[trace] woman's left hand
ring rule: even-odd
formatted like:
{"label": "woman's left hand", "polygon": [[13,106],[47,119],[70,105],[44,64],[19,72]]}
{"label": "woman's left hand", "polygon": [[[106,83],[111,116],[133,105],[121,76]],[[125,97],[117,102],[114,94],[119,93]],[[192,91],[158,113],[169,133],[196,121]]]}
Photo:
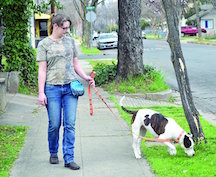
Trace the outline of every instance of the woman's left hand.
{"label": "woman's left hand", "polygon": [[94,88],[95,87],[95,83],[94,78],[93,78],[89,76],[88,76],[86,80],[88,82],[89,82],[90,85]]}

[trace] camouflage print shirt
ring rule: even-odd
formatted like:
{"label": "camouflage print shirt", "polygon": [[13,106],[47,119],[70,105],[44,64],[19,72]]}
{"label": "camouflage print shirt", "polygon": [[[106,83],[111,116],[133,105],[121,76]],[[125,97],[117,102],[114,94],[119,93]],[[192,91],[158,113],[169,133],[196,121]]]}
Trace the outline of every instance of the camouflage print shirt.
{"label": "camouflage print shirt", "polygon": [[47,63],[47,68],[46,83],[54,85],[61,85],[70,83],[72,81],[77,79],[77,75],[75,72],[73,64],[73,58],[78,56],[77,55],[77,51],[76,49],[74,40],[70,37],[64,36],[63,38],[58,40],[54,40],[49,37],[47,37],[41,41],[39,43],[37,49],[37,61],[46,61]]}

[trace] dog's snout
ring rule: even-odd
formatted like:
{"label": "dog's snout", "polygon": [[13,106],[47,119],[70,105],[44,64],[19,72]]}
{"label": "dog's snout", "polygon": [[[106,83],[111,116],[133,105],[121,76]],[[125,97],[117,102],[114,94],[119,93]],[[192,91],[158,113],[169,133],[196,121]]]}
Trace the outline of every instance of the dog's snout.
{"label": "dog's snout", "polygon": [[195,152],[187,155],[189,156],[190,157],[191,157],[195,156]]}

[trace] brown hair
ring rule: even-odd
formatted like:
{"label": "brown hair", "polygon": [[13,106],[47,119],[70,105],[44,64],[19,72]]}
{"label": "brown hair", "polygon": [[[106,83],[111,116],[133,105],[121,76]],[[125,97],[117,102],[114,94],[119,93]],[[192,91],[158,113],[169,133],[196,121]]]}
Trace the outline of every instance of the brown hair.
{"label": "brown hair", "polygon": [[55,15],[56,14],[51,14],[51,16],[48,23],[49,23],[49,35],[51,35],[53,31],[53,25],[56,24],[59,26],[63,26],[63,23],[68,21],[68,23],[69,21],[71,26],[72,23],[70,19],[71,18],[63,14],[59,14]]}

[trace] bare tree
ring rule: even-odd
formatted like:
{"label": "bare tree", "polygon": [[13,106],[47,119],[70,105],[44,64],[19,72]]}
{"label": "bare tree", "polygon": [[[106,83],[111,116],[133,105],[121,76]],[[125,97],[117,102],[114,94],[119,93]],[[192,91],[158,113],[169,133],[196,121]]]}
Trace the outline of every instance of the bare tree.
{"label": "bare tree", "polygon": [[[118,6],[117,1],[105,1],[105,4],[103,5],[99,5],[97,8],[97,13],[96,11],[97,17],[97,18],[94,24],[95,30],[105,32],[107,32],[109,26],[110,27],[113,25],[117,25],[118,21]],[[111,31],[110,29],[108,30]]]}
{"label": "bare tree", "polygon": [[125,79],[126,78],[130,75],[139,75],[144,73],[144,69],[142,56],[143,50],[143,45],[141,35],[141,0],[118,0],[119,23],[118,44],[118,54],[117,75],[117,79],[120,77]]}
{"label": "bare tree", "polygon": [[181,98],[184,110],[185,115],[190,128],[191,132],[194,136],[194,140],[197,142],[201,141],[201,140],[205,139],[201,125],[199,119],[199,113],[196,108],[194,104],[193,99],[191,92],[189,80],[187,73],[187,70],[183,54],[181,47],[179,36],[179,20],[181,11],[181,7],[179,1],[173,0],[162,0],[166,16],[169,31],[168,36],[168,42],[170,46],[171,52],[171,58],[175,72],[177,80]]}
{"label": "bare tree", "polygon": [[197,2],[197,0],[193,0],[194,5],[196,13],[196,17],[198,32],[198,38],[201,39],[202,37],[201,30],[200,19],[199,14],[199,10]]}
{"label": "bare tree", "polygon": [[83,29],[82,38],[84,39],[84,43],[89,47],[90,47],[90,23],[86,20],[87,6],[93,6],[95,7],[94,11],[96,11],[97,7],[100,3],[104,3],[105,0],[73,0],[74,5],[76,10],[80,17],[82,21],[83,28],[81,29]]}
{"label": "bare tree", "polygon": [[[160,30],[163,31],[164,29],[164,12],[161,0],[142,0],[142,14],[141,16],[145,18],[151,19],[152,27],[152,29],[155,36],[157,31],[158,32]],[[159,37],[159,33],[158,33],[158,37]]]}
{"label": "bare tree", "polygon": [[72,22],[72,32],[76,33],[77,36],[81,37],[81,32],[79,32],[83,29],[79,27],[82,25],[80,25],[81,21],[81,20],[74,6],[73,1],[64,0],[60,0],[60,2],[63,8],[61,9],[57,9],[57,13],[62,13],[69,16]]}

